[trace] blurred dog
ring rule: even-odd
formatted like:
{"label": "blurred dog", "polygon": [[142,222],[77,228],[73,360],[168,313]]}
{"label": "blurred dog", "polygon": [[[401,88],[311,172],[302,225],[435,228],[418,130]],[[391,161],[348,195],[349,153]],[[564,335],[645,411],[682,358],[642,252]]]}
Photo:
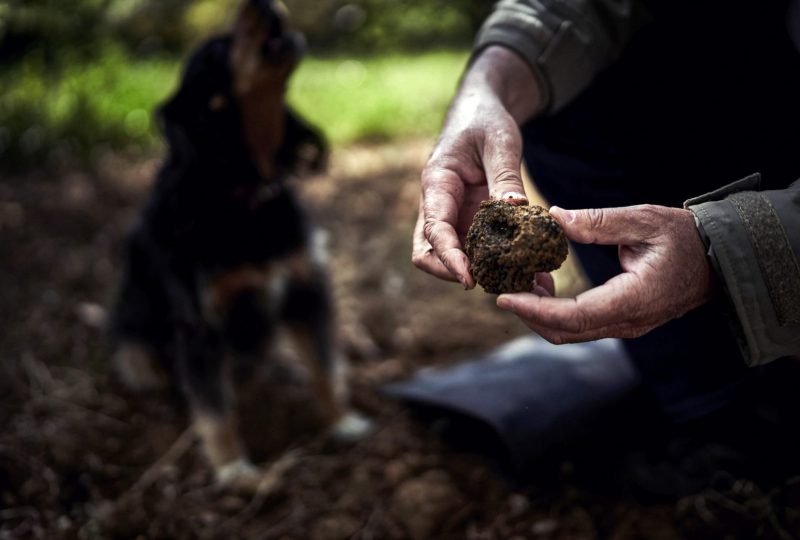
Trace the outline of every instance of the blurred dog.
{"label": "blurred dog", "polygon": [[286,28],[286,15],[278,4],[269,0],[246,0],[229,35],[207,41],[190,59],[176,94],[158,111],[170,151],[138,222],[127,241],[125,269],[112,322],[115,344],[114,366],[128,385],[143,390],[161,385],[169,374],[188,398],[197,433],[220,482],[246,485],[258,482],[260,471],[249,462],[239,433],[234,407],[234,373],[262,358],[277,325],[285,324],[293,335],[301,355],[307,358],[315,392],[337,436],[354,439],[368,431],[369,422],[346,409],[344,395],[335,382],[337,362],[332,323],[332,307],[323,263],[313,250],[310,224],[286,181],[289,177],[322,169],[327,152],[321,135],[284,104],[286,82],[305,49],[302,37]]}

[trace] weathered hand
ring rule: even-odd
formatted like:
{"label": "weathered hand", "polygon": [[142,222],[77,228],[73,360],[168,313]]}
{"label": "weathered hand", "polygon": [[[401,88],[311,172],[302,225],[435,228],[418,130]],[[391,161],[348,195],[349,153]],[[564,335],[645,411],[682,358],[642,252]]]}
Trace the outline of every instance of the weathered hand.
{"label": "weathered hand", "polygon": [[[442,279],[461,282],[468,289],[476,285],[469,271],[469,261],[463,250],[463,241],[472,219],[481,201],[491,197],[526,202],[520,172],[522,153],[522,141],[517,122],[530,116],[538,106],[538,91],[530,69],[515,53],[498,47],[490,47],[474,62],[450,108],[442,133],[421,175],[422,189],[419,214],[415,230],[412,260],[417,267]],[[512,75],[513,84],[506,75]]]}
{"label": "weathered hand", "polygon": [[556,344],[587,341],[608,337],[630,338],[640,336],[672,319],[677,318],[708,300],[712,291],[712,273],[691,211],[652,205],[606,209],[570,210],[553,207],[550,212],[561,225],[568,238],[575,242],[614,245],[619,245],[619,257],[623,272],[601,285],[572,298],[556,298],[552,296],[552,287],[536,287],[535,292],[500,295],[497,300],[498,306],[515,313],[525,324],[551,342]]}
{"label": "weathered hand", "polygon": [[517,124],[497,102],[483,103],[463,103],[451,110],[450,119],[422,174],[422,194],[414,241],[413,262],[419,268],[441,278],[461,282],[467,289],[476,285],[469,271],[469,261],[463,250],[463,242],[473,217],[481,201],[490,198],[508,198],[522,202],[526,201],[520,175],[521,151],[521,137]]}

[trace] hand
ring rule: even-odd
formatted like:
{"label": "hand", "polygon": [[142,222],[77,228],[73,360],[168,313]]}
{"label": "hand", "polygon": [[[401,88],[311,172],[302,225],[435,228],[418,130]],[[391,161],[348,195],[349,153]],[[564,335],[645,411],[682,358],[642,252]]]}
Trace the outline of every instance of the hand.
{"label": "hand", "polygon": [[463,250],[463,240],[480,202],[491,197],[526,203],[520,172],[522,153],[522,141],[518,123],[532,116],[541,104],[537,83],[528,65],[515,53],[501,47],[489,47],[475,60],[450,108],[441,136],[422,173],[422,192],[417,223],[415,228],[412,261],[419,268],[440,278],[461,283],[468,289],[476,285],[469,271],[469,261]]}
{"label": "hand", "polygon": [[528,326],[549,341],[556,344],[586,341],[609,337],[628,338],[638,337],[706,302],[711,296],[713,287],[712,272],[706,258],[706,251],[697,231],[693,214],[687,210],[651,205],[642,205],[612,209],[566,210],[553,206],[551,213],[560,224],[568,238],[576,243],[619,245],[619,257],[623,272],[601,285],[572,298],[555,298],[550,280],[535,288],[535,293],[501,294],[497,300],[498,307],[515,313]]}

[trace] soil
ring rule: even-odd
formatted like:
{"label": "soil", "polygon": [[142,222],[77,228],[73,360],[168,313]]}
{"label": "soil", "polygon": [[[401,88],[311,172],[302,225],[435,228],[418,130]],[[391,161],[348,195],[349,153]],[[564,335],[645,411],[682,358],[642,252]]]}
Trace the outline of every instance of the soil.
{"label": "soil", "polygon": [[[492,461],[448,445],[377,391],[381,384],[406,378],[420,368],[466,359],[527,331],[515,318],[495,308],[491,297],[425,276],[410,265],[410,240],[418,199],[418,176],[432,141],[358,146],[336,151],[328,174],[297,183],[317,223],[327,230],[343,350],[351,365],[349,376],[355,407],[374,418],[378,427],[373,436],[350,446],[336,446],[322,434],[322,413],[312,403],[310,385],[289,347],[278,345],[270,362],[242,393],[242,416],[253,457],[262,463],[283,462],[287,471],[271,489],[249,497],[217,488],[190,432],[185,409],[173,395],[129,395],[109,375],[109,352],[105,334],[105,313],[120,269],[121,240],[151,184],[158,159],[132,160],[108,155],[94,171],[71,170],[1,177],[0,182],[0,352],[0,538],[232,538],[337,540],[342,539],[491,539],[792,538],[800,526],[800,480],[791,477],[771,488],[734,476],[679,498],[647,497],[580,473],[581,466],[562,455],[543,466],[542,480],[518,486],[499,475]],[[569,263],[555,277],[561,292],[574,292],[580,283]]]}

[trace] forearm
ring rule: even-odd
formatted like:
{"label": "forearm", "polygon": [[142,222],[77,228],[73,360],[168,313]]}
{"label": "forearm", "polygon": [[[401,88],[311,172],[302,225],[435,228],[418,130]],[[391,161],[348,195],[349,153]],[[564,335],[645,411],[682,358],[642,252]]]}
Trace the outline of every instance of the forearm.
{"label": "forearm", "polygon": [[468,70],[465,74],[454,102],[468,103],[488,99],[497,99],[519,125],[528,121],[543,109],[545,103],[542,85],[527,62],[513,50],[502,46],[493,45],[482,50],[473,60]]}
{"label": "forearm", "polygon": [[490,47],[501,46],[516,52],[540,82],[542,99],[541,109],[554,112],[565,106],[590,84],[596,75],[616,59],[631,36],[648,18],[638,0],[501,0],[496,5],[493,13],[484,24],[476,39],[475,49],[478,54]]}

